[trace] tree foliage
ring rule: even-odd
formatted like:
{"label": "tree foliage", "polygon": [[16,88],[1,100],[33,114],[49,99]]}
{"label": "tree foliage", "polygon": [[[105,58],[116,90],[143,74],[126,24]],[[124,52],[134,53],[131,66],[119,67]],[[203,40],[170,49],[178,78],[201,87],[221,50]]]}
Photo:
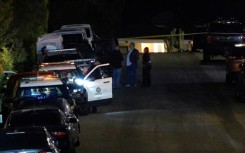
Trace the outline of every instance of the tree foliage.
{"label": "tree foliage", "polygon": [[14,60],[12,53],[5,47],[3,47],[1,52],[0,53],[0,63],[2,66],[4,70],[13,70],[13,66]]}
{"label": "tree foliage", "polygon": [[0,15],[1,13],[0,18],[0,48],[1,48],[6,45],[10,41],[10,37],[9,32],[11,29],[9,29],[12,22],[13,17],[13,13],[12,0],[1,0],[0,3]]}
{"label": "tree foliage", "polygon": [[13,20],[12,29],[14,29],[15,33],[14,34],[14,42],[13,46],[15,51],[16,49],[16,54],[18,58],[15,60],[19,63],[20,62],[26,61],[26,65],[29,65],[28,69],[25,70],[30,70],[32,69],[31,65],[35,64],[36,59],[35,52],[35,47],[37,39],[37,37],[45,33],[47,33],[48,19],[49,12],[48,7],[49,1],[47,0],[26,0],[22,1],[18,0],[13,0],[13,6],[14,10],[13,11],[14,16]]}

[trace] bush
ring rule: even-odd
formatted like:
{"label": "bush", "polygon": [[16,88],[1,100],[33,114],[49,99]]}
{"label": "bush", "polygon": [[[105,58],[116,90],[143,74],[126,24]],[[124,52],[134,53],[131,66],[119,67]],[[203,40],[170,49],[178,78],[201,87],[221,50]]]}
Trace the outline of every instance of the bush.
{"label": "bush", "polygon": [[11,52],[5,47],[3,47],[2,50],[2,52],[0,52],[0,59],[1,63],[0,63],[2,66],[3,70],[13,70],[14,66],[13,64],[14,62],[14,58]]}

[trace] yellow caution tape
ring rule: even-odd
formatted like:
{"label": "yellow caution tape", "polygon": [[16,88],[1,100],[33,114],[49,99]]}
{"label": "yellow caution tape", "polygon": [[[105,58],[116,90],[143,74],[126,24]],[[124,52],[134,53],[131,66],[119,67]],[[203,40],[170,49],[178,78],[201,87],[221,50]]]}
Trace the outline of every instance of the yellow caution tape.
{"label": "yellow caution tape", "polygon": [[132,37],[126,38],[119,38],[122,39],[133,39],[148,38],[154,38],[169,37],[179,36],[194,35],[198,35],[205,34],[208,32],[203,32],[201,33],[195,33],[181,34],[176,34],[162,35],[147,36]]}

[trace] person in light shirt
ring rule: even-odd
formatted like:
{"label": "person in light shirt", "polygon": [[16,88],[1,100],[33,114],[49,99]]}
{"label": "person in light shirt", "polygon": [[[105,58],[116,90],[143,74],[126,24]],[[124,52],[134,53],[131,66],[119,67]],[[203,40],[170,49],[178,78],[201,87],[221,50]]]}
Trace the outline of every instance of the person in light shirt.
{"label": "person in light shirt", "polygon": [[125,86],[137,86],[137,82],[138,68],[139,52],[135,47],[135,43],[133,42],[132,41],[129,45],[129,50],[126,57],[126,79]]}

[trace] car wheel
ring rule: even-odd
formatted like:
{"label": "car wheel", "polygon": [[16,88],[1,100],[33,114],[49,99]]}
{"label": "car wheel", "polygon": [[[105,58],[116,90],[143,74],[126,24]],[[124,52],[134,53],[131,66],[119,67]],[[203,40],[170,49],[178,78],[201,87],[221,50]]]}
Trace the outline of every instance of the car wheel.
{"label": "car wheel", "polygon": [[206,49],[204,49],[203,54],[203,60],[206,62],[210,61],[210,54],[208,50]]}
{"label": "car wheel", "polygon": [[88,108],[87,104],[81,104],[83,105],[79,106],[78,111],[79,115],[88,115],[89,113],[89,106]]}
{"label": "car wheel", "polygon": [[243,76],[239,76],[237,81],[236,84],[235,96],[237,101],[241,102],[245,102],[245,93],[244,90],[245,92],[244,87],[245,84]]}
{"label": "car wheel", "polygon": [[233,79],[232,75],[229,73],[227,73],[226,76],[226,80],[225,80],[227,85],[230,85],[232,83]]}
{"label": "car wheel", "polygon": [[79,110],[78,108],[79,111],[78,111],[79,115],[88,115],[90,111],[89,108],[89,106],[87,104],[87,94],[85,89],[84,91],[83,94],[84,92],[83,103],[79,106]]}
{"label": "car wheel", "polygon": [[97,108],[98,107],[94,106],[92,108],[92,113],[97,113]]}
{"label": "car wheel", "polygon": [[78,139],[75,143],[76,148],[77,147],[80,146],[80,138],[78,136]]}

